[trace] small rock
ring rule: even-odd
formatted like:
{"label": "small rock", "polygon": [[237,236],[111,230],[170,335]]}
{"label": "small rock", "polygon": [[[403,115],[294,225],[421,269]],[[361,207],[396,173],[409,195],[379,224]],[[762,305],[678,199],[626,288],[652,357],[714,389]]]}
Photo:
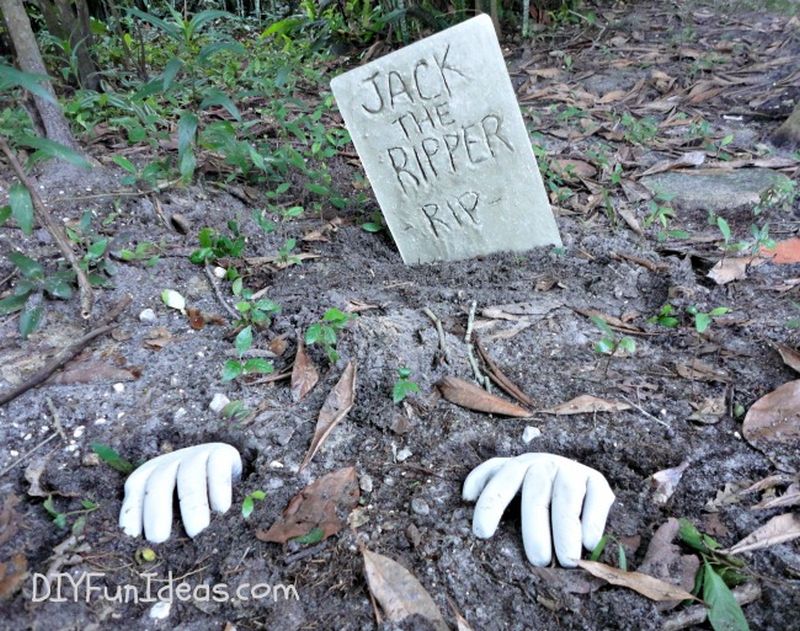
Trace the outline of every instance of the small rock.
{"label": "small rock", "polygon": [[125,388],[125,387],[124,383],[119,382],[112,385],[113,389],[117,394],[124,392]]}
{"label": "small rock", "polygon": [[230,399],[225,395],[221,393],[215,393],[208,407],[214,412],[219,413],[230,403]]}
{"label": "small rock", "polygon": [[406,447],[401,450],[397,453],[396,459],[398,462],[402,462],[406,460],[411,457],[413,453],[410,449]]}
{"label": "small rock", "polygon": [[405,530],[405,534],[410,543],[416,548],[419,547],[422,540],[422,536],[418,528],[414,524],[410,524]]}
{"label": "small rock", "polygon": [[99,466],[101,462],[99,457],[96,453],[92,452],[84,455],[82,459],[82,464],[85,466]]}
{"label": "small rock", "polygon": [[267,488],[270,490],[274,490],[280,488],[284,486],[284,481],[279,478],[271,478],[267,483]]}
{"label": "small rock", "polygon": [[81,425],[81,426],[76,427],[73,431],[73,436],[74,438],[78,438],[82,437],[85,431],[85,427]]}
{"label": "small rock", "polygon": [[284,468],[284,464],[279,461],[275,460],[271,462],[270,461],[269,466],[270,468],[279,469],[280,469]]}
{"label": "small rock", "polygon": [[430,508],[426,501],[421,498],[417,497],[411,500],[411,508],[413,512],[422,516],[427,516],[430,512]]}
{"label": "small rock", "polygon": [[171,608],[171,601],[161,601],[157,603],[150,609],[149,616],[151,619],[160,620],[166,619],[169,616]]}
{"label": "small rock", "polygon": [[224,268],[219,266],[215,266],[217,267],[214,267],[213,272],[214,276],[219,279],[224,279],[228,271]]}
{"label": "small rock", "polygon": [[541,431],[536,427],[530,426],[526,426],[523,432],[522,439],[525,444],[529,444],[533,440],[541,435]]}
{"label": "small rock", "polygon": [[154,322],[156,319],[156,315],[153,309],[147,308],[140,312],[139,317],[140,322]]}
{"label": "small rock", "polygon": [[359,484],[360,488],[363,492],[368,493],[372,492],[373,488],[373,481],[372,477],[367,474],[363,474],[359,480]]}
{"label": "small rock", "polygon": [[173,417],[173,421],[177,421],[186,416],[187,412],[185,408],[181,407],[174,412]]}

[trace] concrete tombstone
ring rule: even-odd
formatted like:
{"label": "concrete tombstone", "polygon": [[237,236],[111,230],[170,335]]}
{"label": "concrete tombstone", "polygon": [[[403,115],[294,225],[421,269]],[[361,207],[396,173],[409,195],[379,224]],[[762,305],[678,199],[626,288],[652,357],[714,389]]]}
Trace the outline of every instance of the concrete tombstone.
{"label": "concrete tombstone", "polygon": [[388,226],[406,264],[461,259],[503,251],[521,252],[541,245],[562,244],[490,17],[481,15],[334,78],[330,85]]}

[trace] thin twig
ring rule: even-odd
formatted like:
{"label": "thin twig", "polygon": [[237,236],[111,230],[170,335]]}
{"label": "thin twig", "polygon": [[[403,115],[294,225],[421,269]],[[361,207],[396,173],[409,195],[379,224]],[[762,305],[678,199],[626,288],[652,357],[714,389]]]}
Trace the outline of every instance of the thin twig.
{"label": "thin twig", "polygon": [[472,341],[474,322],[477,306],[477,301],[473,300],[470,306],[465,336],[464,341],[466,345],[469,363],[472,368],[475,378],[480,385],[489,392],[491,392],[491,379],[481,371],[476,357]]}
{"label": "thin twig", "polygon": [[127,295],[122,299],[99,322],[99,326],[82,337],[72,344],[62,349],[41,369],[24,382],[5,393],[0,395],[0,407],[16,398],[28,390],[37,386],[45,381],[57,370],[74,357],[96,338],[113,330],[117,325],[112,323],[131,302],[131,297]]}
{"label": "thin twig", "polygon": [[621,397],[622,401],[630,405],[636,409],[647,417],[656,422],[668,428],[670,428],[669,424],[653,415],[645,410],[643,408],[632,401],[625,397]]}
{"label": "thin twig", "polygon": [[445,363],[450,363],[443,327],[440,319],[427,307],[424,307],[423,312],[434,324],[438,335],[440,348]]}
{"label": "thin twig", "polygon": [[218,301],[230,316],[235,320],[241,319],[241,315],[234,308],[229,305],[222,294],[218,284],[217,285],[217,280],[208,264],[205,265],[205,272]]}
{"label": "thin twig", "polygon": [[[700,625],[705,621],[708,615],[708,608],[704,605],[696,605],[682,611],[666,619],[662,625],[661,631],[677,631],[689,627]],[[761,596],[761,587],[756,583],[749,583],[732,589],[733,597],[739,605],[745,605],[758,600]]]}
{"label": "thin twig", "polygon": [[49,443],[53,439],[59,436],[60,433],[54,432],[27,452],[18,458],[12,463],[0,471],[0,477],[1,477],[13,469],[18,465],[30,457],[34,453],[42,447]]}
{"label": "thin twig", "polygon": [[40,196],[34,181],[27,176],[13,151],[12,151],[4,138],[0,136],[0,149],[5,154],[22,185],[27,189],[31,197],[35,213],[40,223],[44,225],[53,237],[62,253],[70,264],[77,277],[80,293],[81,315],[84,319],[88,319],[91,314],[93,302],[93,292],[86,273],[81,267],[78,258],[73,250],[62,225],[53,218]]}

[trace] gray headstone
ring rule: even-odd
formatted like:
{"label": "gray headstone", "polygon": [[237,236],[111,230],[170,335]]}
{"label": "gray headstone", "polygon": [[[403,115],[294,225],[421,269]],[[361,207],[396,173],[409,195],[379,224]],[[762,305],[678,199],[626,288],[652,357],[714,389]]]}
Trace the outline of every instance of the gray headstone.
{"label": "gray headstone", "polygon": [[334,78],[330,86],[403,260],[408,264],[460,259],[502,251],[524,251],[540,245],[562,244],[490,17],[483,14]]}

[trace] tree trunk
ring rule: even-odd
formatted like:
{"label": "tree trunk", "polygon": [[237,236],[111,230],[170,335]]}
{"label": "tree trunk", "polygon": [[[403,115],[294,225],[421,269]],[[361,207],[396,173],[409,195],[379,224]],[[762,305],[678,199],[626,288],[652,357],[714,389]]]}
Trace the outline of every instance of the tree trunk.
{"label": "tree trunk", "polygon": [[[27,14],[21,0],[0,0],[0,7],[11,39],[15,50],[17,63],[22,71],[47,76],[47,71],[43,61]],[[48,139],[75,149],[79,149],[70,130],[69,125],[58,104],[46,100],[39,97],[34,97],[35,105]],[[47,90],[56,98],[51,84],[49,80],[42,83]]]}
{"label": "tree trunk", "polygon": [[777,145],[785,145],[791,148],[800,147],[800,102],[795,107],[792,113],[776,131],[773,136],[773,142]]}
{"label": "tree trunk", "polygon": [[76,56],[79,87],[95,90],[99,87],[99,78],[96,66],[90,54],[92,39],[89,20],[89,11],[85,0],[36,0],[36,4],[40,8],[49,32],[54,36],[60,39],[69,41],[70,45]]}

